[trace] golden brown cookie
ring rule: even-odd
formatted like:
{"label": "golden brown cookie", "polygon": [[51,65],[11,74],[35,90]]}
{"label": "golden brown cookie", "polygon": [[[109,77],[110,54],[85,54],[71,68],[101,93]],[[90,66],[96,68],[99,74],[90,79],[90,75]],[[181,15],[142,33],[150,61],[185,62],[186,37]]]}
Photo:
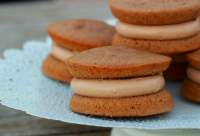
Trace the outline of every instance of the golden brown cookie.
{"label": "golden brown cookie", "polygon": [[72,76],[67,69],[67,65],[64,63],[58,60],[54,57],[51,55],[49,55],[44,61],[42,66],[43,72],[43,73],[49,77],[54,79],[57,80],[64,82],[69,84],[72,78]]}
{"label": "golden brown cookie", "polygon": [[127,23],[131,24],[150,25],[161,25],[172,24],[176,24],[193,20],[197,17],[198,17],[200,9],[200,1],[198,0],[151,0],[153,1],[147,0],[110,0],[110,7],[113,14],[115,16],[120,20]]}
{"label": "golden brown cookie", "polygon": [[112,78],[123,78],[141,76],[151,75],[159,73],[161,73],[167,69],[170,63],[171,59],[172,58],[162,55],[160,55],[144,51],[140,51],[127,46],[107,46],[105,47],[97,48],[84,51],[68,59],[67,63],[69,67],[68,67],[71,74],[76,77],[79,78],[95,78],[99,79]]}
{"label": "golden brown cookie", "polygon": [[200,84],[194,82],[188,79],[186,79],[183,84],[182,87],[181,92],[182,96],[188,100],[200,103]]}
{"label": "golden brown cookie", "polygon": [[160,91],[160,92],[148,95],[134,97],[116,98],[95,98],[76,95],[73,96],[71,101],[70,106],[73,112],[75,112],[83,114],[99,116],[112,117],[141,117],[159,114],[168,112],[172,110],[173,106],[173,101],[171,95],[165,90]]}
{"label": "golden brown cookie", "polygon": [[199,50],[197,51],[196,51],[187,55],[187,59],[190,65],[195,68],[198,69],[200,69],[200,50]]}
{"label": "golden brown cookie", "polygon": [[188,63],[174,63],[172,62],[169,67],[164,73],[164,76],[168,79],[174,81],[181,80],[185,79],[187,75],[186,74],[186,70],[188,65],[186,64]]}
{"label": "golden brown cookie", "polygon": [[111,43],[112,37],[115,32],[115,28],[103,22],[94,20],[82,19],[78,19],[76,20],[67,20],[53,23],[48,26],[48,32],[53,41],[57,43],[57,44],[70,50],[81,51],[91,48],[111,45]]}
{"label": "golden brown cookie", "polygon": [[195,36],[184,39],[174,40],[167,40],[163,41],[155,40],[146,40],[132,39],[124,37],[118,34],[114,34],[116,35],[113,37],[112,45],[116,46],[120,45],[129,46],[136,49],[146,50],[151,52],[167,54],[183,53],[195,50],[199,48],[200,48],[200,34],[199,34]]}

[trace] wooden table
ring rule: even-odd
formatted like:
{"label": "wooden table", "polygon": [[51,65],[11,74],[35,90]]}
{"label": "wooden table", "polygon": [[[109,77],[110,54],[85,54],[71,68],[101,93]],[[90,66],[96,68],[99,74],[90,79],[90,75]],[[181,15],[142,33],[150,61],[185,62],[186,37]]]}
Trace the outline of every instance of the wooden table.
{"label": "wooden table", "polygon": [[[3,50],[10,48],[21,48],[23,43],[28,40],[45,40],[47,35],[46,30],[46,25],[50,22],[57,20],[61,20],[69,18],[80,18],[107,19],[111,17],[106,0],[44,0],[40,1],[32,2],[6,3],[0,3],[0,51],[2,56]],[[75,125],[42,119],[35,117],[29,116],[22,112],[2,106],[0,104],[0,136],[64,136],[108,136],[111,130],[107,128],[92,127],[86,126]]]}

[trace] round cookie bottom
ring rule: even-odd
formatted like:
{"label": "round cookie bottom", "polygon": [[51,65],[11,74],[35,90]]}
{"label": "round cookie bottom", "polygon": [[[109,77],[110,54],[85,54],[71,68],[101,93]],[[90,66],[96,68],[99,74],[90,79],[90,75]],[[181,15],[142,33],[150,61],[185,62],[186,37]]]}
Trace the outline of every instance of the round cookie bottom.
{"label": "round cookie bottom", "polygon": [[166,78],[170,80],[175,81],[182,80],[186,78],[186,70],[188,65],[186,64],[188,63],[177,63],[173,62],[175,63],[171,63],[168,69],[163,73]]}
{"label": "round cookie bottom", "polygon": [[71,101],[70,106],[73,112],[81,113],[82,114],[98,116],[109,117],[142,117],[160,114],[163,113],[169,112],[172,110],[173,106],[173,101],[171,96],[169,92],[168,91],[163,89],[162,91],[153,94],[134,97],[116,98],[102,98],[88,97],[77,95],[76,94],[72,97]]}
{"label": "round cookie bottom", "polygon": [[200,84],[194,82],[188,79],[186,79],[183,84],[181,90],[181,94],[185,99],[195,102],[200,103]]}
{"label": "round cookie bottom", "polygon": [[116,46],[121,45],[132,47],[132,48],[144,50],[156,53],[169,54],[173,54],[189,52],[199,48],[200,46],[200,33],[196,35],[195,36],[183,39],[177,40],[165,40],[161,41],[157,40],[151,40],[133,39],[127,38],[118,34],[115,34],[112,41],[112,45]]}
{"label": "round cookie bottom", "polygon": [[187,60],[188,62],[193,68],[200,69],[200,58],[199,60],[200,52],[200,48],[199,50],[194,52],[187,55]]}
{"label": "round cookie bottom", "polygon": [[58,80],[62,82],[68,83],[69,84],[72,78],[72,76],[67,69],[67,68],[66,64],[65,64],[57,59],[51,55],[48,55],[46,59],[44,61],[42,67],[43,73],[49,77],[53,79]]}

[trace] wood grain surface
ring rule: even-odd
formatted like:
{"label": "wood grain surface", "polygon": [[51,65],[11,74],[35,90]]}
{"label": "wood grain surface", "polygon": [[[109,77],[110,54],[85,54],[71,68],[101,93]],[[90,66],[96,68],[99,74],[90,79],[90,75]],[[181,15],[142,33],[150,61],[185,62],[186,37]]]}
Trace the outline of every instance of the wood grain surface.
{"label": "wood grain surface", "polygon": [[[10,48],[21,48],[23,43],[28,40],[45,40],[47,35],[46,30],[46,25],[50,22],[57,20],[60,20],[72,18],[89,18],[102,20],[107,19],[111,17],[107,4],[107,0],[83,0],[63,0],[45,0],[39,1],[38,1],[13,3],[0,3],[0,51],[1,57],[4,50]],[[104,128],[85,126],[69,124],[56,121],[47,120],[35,117],[28,115],[23,112],[8,108],[0,105],[0,136],[108,136],[110,133],[110,129]]]}

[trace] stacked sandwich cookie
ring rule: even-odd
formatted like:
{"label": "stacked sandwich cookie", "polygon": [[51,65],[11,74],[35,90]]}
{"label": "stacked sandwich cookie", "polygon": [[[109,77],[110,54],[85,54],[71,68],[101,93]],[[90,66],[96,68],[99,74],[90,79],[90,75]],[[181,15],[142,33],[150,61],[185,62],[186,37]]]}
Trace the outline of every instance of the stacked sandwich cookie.
{"label": "stacked sandwich cookie", "polygon": [[200,35],[199,31],[200,25],[199,17],[200,5],[200,0],[155,0],[151,1],[147,0],[110,0],[110,7],[112,12],[119,20],[116,26],[117,33],[113,39],[113,45],[124,45],[139,49],[145,50],[170,56],[173,58],[172,63],[170,67],[166,73],[166,76],[173,80],[182,79],[184,78],[186,74],[185,70],[187,66],[185,55],[186,54],[199,48],[200,46]]}
{"label": "stacked sandwich cookie", "polygon": [[111,45],[111,43],[112,37],[115,31],[113,27],[105,23],[100,21],[82,19],[79,19],[75,20],[69,20],[58,22],[53,23],[48,26],[48,32],[53,42],[51,52],[44,61],[43,66],[43,72],[48,76],[54,79],[64,82],[68,83],[72,80],[72,76],[67,69],[67,65],[63,62],[65,61],[70,57],[76,53],[87,49],[99,47],[103,46],[107,46]]}
{"label": "stacked sandwich cookie", "polygon": [[189,54],[188,53],[187,59],[190,65],[190,66],[187,70],[187,78],[184,82],[182,86],[182,96],[189,100],[200,103],[200,50],[197,51],[193,53]]}
{"label": "stacked sandwich cookie", "polygon": [[96,116],[109,117],[141,117],[155,115],[172,111],[173,106],[173,102],[172,98],[170,94],[165,88],[165,81],[162,72],[166,70],[170,63],[171,59],[165,56],[147,52],[145,51],[140,51],[127,46],[108,46],[88,50],[75,55],[68,59],[67,63],[69,67],[68,68],[70,72],[74,77],[71,83],[71,87],[74,94],[71,100],[70,106],[72,111],[83,114]]}

